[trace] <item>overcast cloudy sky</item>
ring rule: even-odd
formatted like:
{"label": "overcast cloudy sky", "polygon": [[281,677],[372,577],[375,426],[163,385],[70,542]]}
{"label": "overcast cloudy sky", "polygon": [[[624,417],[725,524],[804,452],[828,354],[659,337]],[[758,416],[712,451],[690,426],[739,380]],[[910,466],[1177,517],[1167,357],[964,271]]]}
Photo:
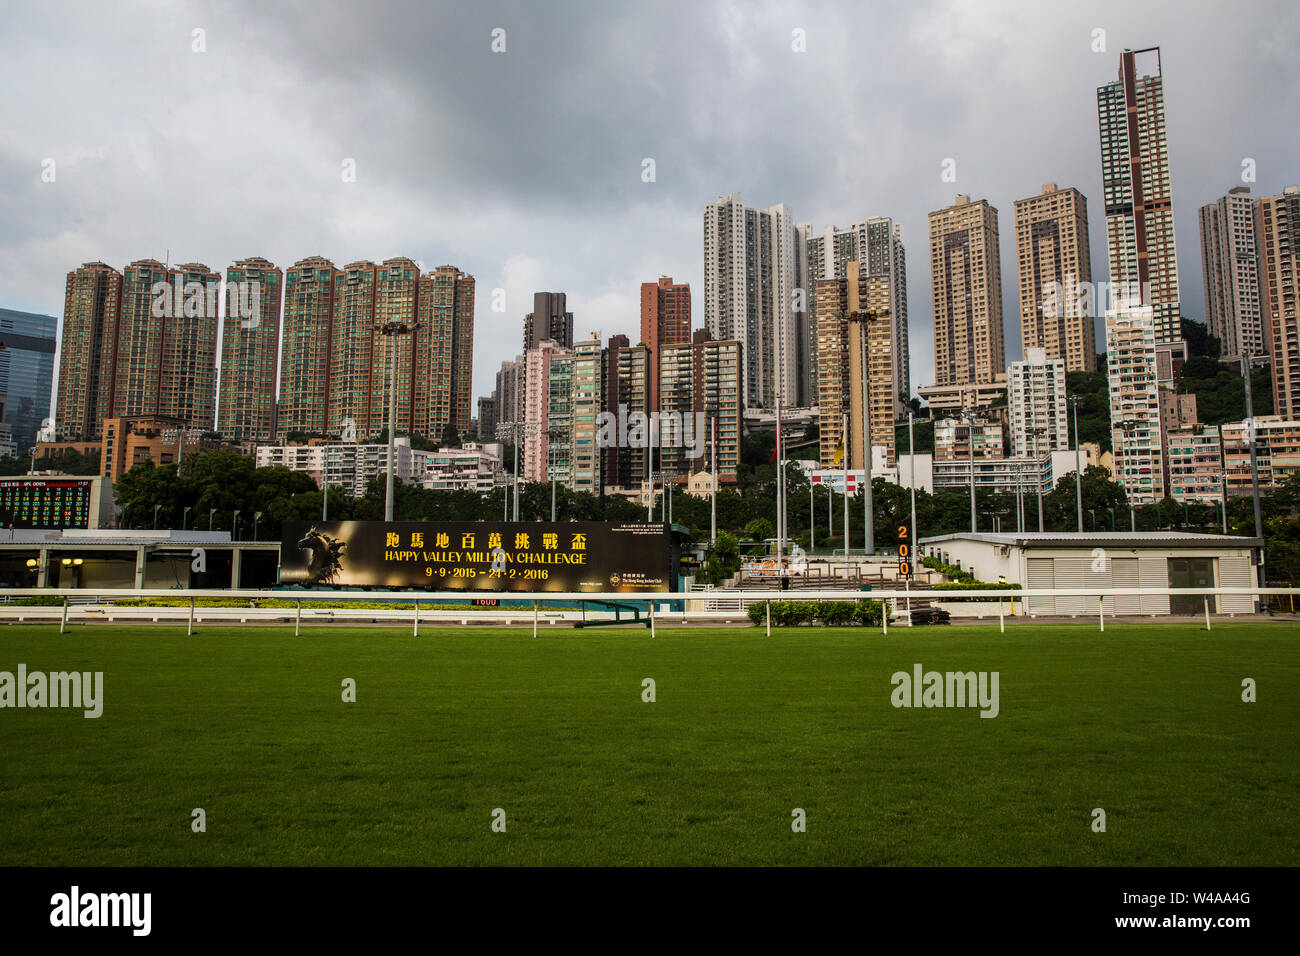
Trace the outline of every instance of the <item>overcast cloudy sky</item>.
{"label": "overcast cloudy sky", "polygon": [[[567,291],[577,334],[636,332],[640,283],[666,273],[692,285],[696,326],[702,325],[702,213],[706,202],[735,191],[755,207],[784,202],[818,230],[875,215],[894,216],[906,227],[914,386],[934,381],[926,216],[962,191],[999,208],[1009,360],[1019,356],[1012,203],[1051,181],[1080,188],[1089,201],[1094,279],[1106,278],[1095,88],[1115,77],[1122,48],[1162,46],[1183,310],[1199,320],[1204,314],[1196,208],[1240,183],[1243,158],[1256,160],[1258,196],[1300,181],[1300,5],[1279,2],[1046,3],[560,3],[105,2],[30,4],[6,1],[0,45],[6,84],[0,114],[0,306],[60,314],[66,272],[89,259],[121,267],[143,256],[203,262],[219,270],[241,256],[265,255],[282,267],[313,253],[338,263],[407,255],[431,267],[451,262],[477,277],[474,395],[491,391],[493,370],[516,353],[533,290]],[[493,288],[506,290],[506,312],[491,311]],[[941,181],[941,165],[956,159],[957,183]],[[642,160],[655,159],[656,182],[642,182]],[[496,28],[505,30],[505,53],[490,49]],[[42,163],[53,158],[56,181],[42,182]],[[804,30],[806,53],[791,49],[794,30]],[[356,182],[343,182],[341,168],[355,159]],[[1106,52],[1092,51],[1098,28],[1105,31]],[[194,52],[195,29],[203,29],[206,52]]]}

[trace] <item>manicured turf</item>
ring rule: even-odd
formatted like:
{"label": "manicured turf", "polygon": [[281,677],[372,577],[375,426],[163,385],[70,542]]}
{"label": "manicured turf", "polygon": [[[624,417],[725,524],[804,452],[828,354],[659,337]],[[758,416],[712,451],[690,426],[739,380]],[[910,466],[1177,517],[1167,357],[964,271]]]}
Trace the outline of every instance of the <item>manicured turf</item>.
{"label": "manicured turf", "polygon": [[[1294,624],[1217,624],[1210,634],[1191,624],[1020,626],[1000,636],[996,628],[792,630],[764,638],[761,629],[627,630],[529,632],[492,628],[409,631],[332,627],[203,629],[191,638],[171,627],[0,627],[0,670],[103,670],[104,715],[95,721],[69,710],[0,710],[0,864],[1295,864],[1300,776],[1300,639]],[[895,709],[890,676],[917,663],[934,670],[999,671],[1000,716],[983,720],[974,709]],[[191,832],[191,809],[206,810],[207,833]],[[1245,677],[1258,682],[1258,703],[1241,702]],[[793,808],[807,811],[807,833],[791,830]],[[506,810],[506,833],[489,828],[494,807]],[[356,679],[356,703],[341,700],[343,678]],[[657,702],[642,702],[642,680],[655,679]],[[1098,806],[1108,814],[1105,834],[1089,828]]]}

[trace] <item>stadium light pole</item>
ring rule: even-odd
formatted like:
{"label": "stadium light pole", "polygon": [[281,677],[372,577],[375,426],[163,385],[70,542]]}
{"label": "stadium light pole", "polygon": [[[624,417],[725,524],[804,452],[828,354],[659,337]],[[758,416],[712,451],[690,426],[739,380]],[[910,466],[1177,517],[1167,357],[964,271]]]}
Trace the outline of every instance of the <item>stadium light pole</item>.
{"label": "stadium light pole", "polygon": [[1076,504],[1077,510],[1078,532],[1083,534],[1083,511],[1081,485],[1081,478],[1083,467],[1081,456],[1081,447],[1077,416],[1078,396],[1071,396],[1070,401],[1073,411],[1076,460]]}
{"label": "stadium light pole", "polygon": [[[1255,537],[1262,540],[1263,534],[1260,493],[1258,477],[1257,456],[1256,425],[1253,414],[1253,390],[1250,372],[1251,354],[1242,354],[1242,371],[1245,394],[1246,430],[1246,438],[1248,442],[1251,473]],[[1262,544],[1258,553],[1258,561],[1256,575],[1256,587],[1264,587],[1266,582],[1264,550]],[[1256,594],[1255,599],[1256,610],[1260,610],[1261,598]]]}
{"label": "stadium light pole", "polygon": [[914,439],[913,432],[913,414],[909,409],[908,418],[908,427],[910,470],[909,482],[910,486],[911,514],[911,536],[909,558],[909,567],[913,568],[916,560],[917,531],[916,524],[916,495]]}
{"label": "stadium light pole", "polygon": [[961,413],[967,422],[968,430],[968,450],[970,485],[970,500],[971,532],[973,535],[977,531],[976,516],[975,474],[974,463],[974,433],[975,417],[973,411],[962,408]]}
{"label": "stadium light pole", "polygon": [[399,320],[393,320],[374,325],[373,330],[390,340],[389,353],[390,376],[387,455],[387,468],[384,521],[389,522],[393,521],[394,505],[395,436],[396,427],[398,336],[414,333],[418,327],[418,322],[405,323]]}
{"label": "stadium light pole", "polygon": [[498,424],[496,431],[497,438],[503,440],[508,438],[511,442],[513,447],[514,466],[513,481],[513,518],[514,522],[519,522],[519,446],[520,438],[530,436],[538,429],[538,423],[533,421],[516,420]]}

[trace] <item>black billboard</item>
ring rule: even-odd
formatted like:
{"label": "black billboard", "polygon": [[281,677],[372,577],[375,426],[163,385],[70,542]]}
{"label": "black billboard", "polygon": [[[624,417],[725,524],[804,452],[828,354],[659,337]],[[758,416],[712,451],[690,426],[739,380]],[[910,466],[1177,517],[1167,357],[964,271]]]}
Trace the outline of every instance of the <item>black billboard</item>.
{"label": "black billboard", "polygon": [[562,592],[670,591],[675,582],[670,578],[671,542],[666,525],[658,523],[428,522],[337,521],[284,523],[280,576],[281,584],[309,587],[362,587],[474,592]]}
{"label": "black billboard", "polygon": [[0,524],[16,528],[84,529],[90,527],[91,503],[94,478],[56,478],[16,477],[0,480]]}

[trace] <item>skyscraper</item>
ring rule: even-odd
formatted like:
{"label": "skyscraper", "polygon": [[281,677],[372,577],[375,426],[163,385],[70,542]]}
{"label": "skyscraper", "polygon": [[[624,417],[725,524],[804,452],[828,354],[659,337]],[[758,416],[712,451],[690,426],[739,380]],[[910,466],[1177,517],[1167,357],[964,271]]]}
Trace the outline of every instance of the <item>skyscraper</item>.
{"label": "skyscraper", "polygon": [[38,433],[50,414],[58,318],[52,316],[0,308],[0,386],[0,422],[7,426],[20,455],[36,442]]}
{"label": "skyscraper", "polygon": [[[414,380],[414,354],[416,339],[417,301],[419,292],[420,270],[418,264],[406,257],[395,257],[384,261],[375,271],[375,294],[374,321],[377,326],[396,322],[412,331],[404,334],[383,334],[377,331],[373,333],[371,372],[369,386],[369,419],[363,434],[374,437],[386,432],[390,418],[389,402],[396,401],[396,433],[409,434],[412,430],[412,416]],[[396,393],[394,397],[393,368],[396,364]]]}
{"label": "skyscraper", "polygon": [[1005,371],[1003,316],[997,210],[984,199],[972,203],[969,196],[959,194],[953,206],[929,213],[936,385],[988,384]]}
{"label": "skyscraper", "polygon": [[270,443],[275,437],[275,387],[280,325],[282,271],[263,257],[239,260],[227,269],[227,299],[223,333],[216,431],[226,438]]}
{"label": "skyscraper", "polygon": [[1239,186],[1230,189],[1226,195],[1200,208],[1199,219],[1207,330],[1220,341],[1221,358],[1226,361],[1238,359],[1243,355],[1263,355],[1265,351],[1253,205],[1249,187]]}
{"label": "skyscraper", "polygon": [[718,484],[735,482],[738,468],[741,418],[740,385],[741,345],[737,340],[714,341],[706,328],[693,333],[691,341],[664,346],[660,367],[661,389],[661,414],[667,422],[663,427],[664,446],[657,453],[656,468],[677,472],[680,484],[691,474],[711,469],[710,455],[716,430]]}
{"label": "skyscraper", "polygon": [[212,429],[214,425],[218,316],[219,274],[196,262],[170,268],[155,260],[139,260],[130,264],[124,272],[114,366],[113,417],[161,417],[181,420],[188,428]]}
{"label": "skyscraper", "polygon": [[[332,308],[326,431],[331,437],[352,433],[359,442],[375,437],[377,430],[372,431],[371,399],[374,344],[379,335],[375,331],[377,266],[371,261],[355,261],[335,274]],[[383,401],[376,395],[375,402]]]}
{"label": "skyscraper", "polygon": [[[691,341],[691,305],[689,284],[674,284],[671,277],[661,276],[657,282],[642,283],[640,313],[641,341],[650,348],[652,368],[657,368],[661,345]],[[654,375],[651,382],[651,406],[658,409],[658,376]]]}
{"label": "skyscraper", "polygon": [[103,420],[112,414],[117,332],[123,280],[121,273],[102,262],[91,262],[67,273],[55,418],[57,436],[66,440],[98,440],[102,435]]}
{"label": "skyscraper", "polygon": [[1039,195],[1014,202],[1017,248],[1022,355],[1028,355],[1030,349],[1042,349],[1047,360],[1063,359],[1067,371],[1096,371],[1096,355],[1087,206],[1086,198],[1074,187],[1061,189],[1051,182],[1043,186]]}
{"label": "skyscraper", "polygon": [[420,279],[418,304],[419,326],[415,336],[414,401],[413,432],[440,443],[447,425],[453,426],[462,438],[467,437],[471,417],[473,330],[475,279],[452,265],[442,265]]}
{"label": "skyscraper", "polygon": [[325,436],[329,430],[329,414],[333,304],[334,287],[340,272],[330,260],[318,255],[297,261],[287,270],[285,281],[283,336],[281,351],[280,396],[277,413],[277,432],[282,441],[291,433]]}
{"label": "skyscraper", "polygon": [[1156,341],[1153,309],[1149,306],[1134,306],[1127,309],[1108,311],[1106,316],[1107,360],[1115,480],[1122,485],[1131,504],[1145,504],[1161,501],[1165,495]]}
{"label": "skyscraper", "polygon": [[1008,369],[1009,435],[1012,456],[1018,458],[1035,457],[1041,459],[1048,451],[1069,449],[1066,391],[1066,360],[1062,357],[1049,357],[1043,348],[1027,347],[1024,360],[1011,363]]}
{"label": "skyscraper", "polygon": [[1259,199],[1256,208],[1256,240],[1259,256],[1262,317],[1273,382],[1275,414],[1289,420],[1300,420],[1300,186],[1287,186],[1280,196]]}
{"label": "skyscraper", "polygon": [[1151,306],[1157,345],[1181,341],[1181,318],[1160,49],[1123,50],[1118,79],[1097,88],[1101,157],[1110,281],[1117,306]]}
{"label": "skyscraper", "polygon": [[843,449],[849,468],[866,468],[865,422],[872,448],[884,448],[887,461],[895,460],[894,424],[897,395],[894,379],[894,322],[890,311],[891,283],[885,276],[870,276],[856,260],[845,263],[845,277],[819,280],[816,285],[818,328],[818,357],[820,458],[823,465],[830,467],[840,452],[846,414],[849,431]]}
{"label": "skyscraper", "polygon": [[522,388],[521,403],[525,421],[530,423],[530,430],[524,434],[521,446],[521,476],[528,482],[549,481],[548,468],[551,394],[550,390],[552,363],[558,358],[568,361],[570,353],[551,340],[546,340],[524,354],[522,379],[518,386]]}
{"label": "skyscraper", "polygon": [[593,333],[591,337],[575,344],[571,363],[570,418],[568,458],[568,484],[574,490],[599,494],[602,490],[603,466],[601,450],[598,443],[599,415],[604,409],[605,388],[604,375],[605,367],[604,350],[597,334]]}
{"label": "skyscraper", "polygon": [[[905,251],[903,225],[888,217],[872,217],[852,224],[844,230],[831,226],[821,235],[812,234],[809,228],[806,250],[808,294],[813,320],[811,324],[814,356],[816,347],[817,327],[815,313],[816,281],[826,278],[845,278],[846,262],[857,261],[869,278],[883,278],[889,281],[889,306],[894,323],[894,380],[899,392],[895,410],[897,414],[905,414],[904,404],[910,393],[910,361]],[[811,387],[817,389],[814,374]],[[819,401],[815,393],[810,401]]]}
{"label": "skyscraper", "polygon": [[551,340],[566,349],[571,349],[573,344],[573,313],[566,310],[566,293],[536,292],[534,296],[534,309],[525,316],[523,347],[525,352],[538,346],[544,341]]}
{"label": "skyscraper", "polygon": [[[707,204],[704,215],[704,325],[715,339],[741,341],[744,370],[744,401],[747,407],[774,408],[778,398],[787,406],[800,402],[799,304],[806,306],[806,279],[802,272],[807,256],[796,248],[796,229],[789,205],[781,204],[762,210],[745,207],[737,193]],[[805,291],[797,300],[796,289]]]}

